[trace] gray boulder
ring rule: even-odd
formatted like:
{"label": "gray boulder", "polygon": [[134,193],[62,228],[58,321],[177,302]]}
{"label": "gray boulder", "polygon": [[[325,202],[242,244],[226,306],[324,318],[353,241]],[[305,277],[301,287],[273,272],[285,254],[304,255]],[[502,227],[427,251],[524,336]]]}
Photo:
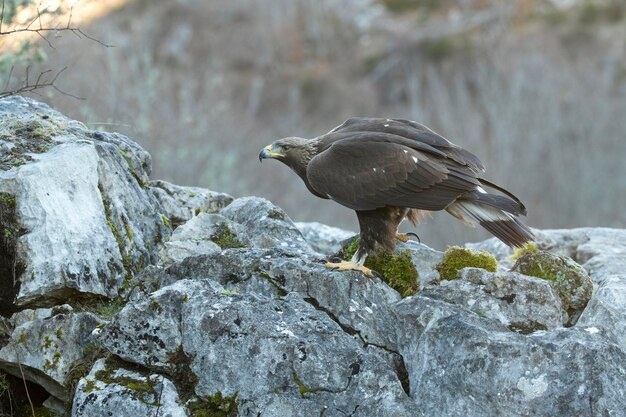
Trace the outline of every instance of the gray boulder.
{"label": "gray boulder", "polygon": [[246,239],[252,247],[261,248],[272,248],[277,247],[297,254],[306,255],[317,254],[305,240],[302,234],[283,210],[265,199],[256,197],[244,197],[235,200],[220,212],[221,215],[239,224],[244,228]]}
{"label": "gray boulder", "polygon": [[304,238],[312,247],[315,251],[328,256],[336,254],[342,248],[342,242],[358,234],[357,233],[326,225],[316,222],[296,222],[295,225],[302,234]]}
{"label": "gray boulder", "polygon": [[464,268],[459,273],[456,280],[444,280],[437,286],[430,286],[421,291],[420,295],[433,299],[441,300],[451,304],[462,306],[478,315],[499,323],[513,331],[524,333],[531,333],[538,330],[556,329],[564,324],[565,316],[558,293],[554,290],[548,281],[511,272],[498,272],[494,273],[475,268]]}
{"label": "gray boulder", "polygon": [[198,187],[180,186],[161,180],[154,180],[149,182],[151,191],[160,203],[164,210],[166,216],[174,228],[184,223],[200,213],[217,213],[233,201],[233,197],[227,194],[213,191],[203,188]]}
{"label": "gray boulder", "polygon": [[[8,342],[0,351],[0,369],[21,379],[23,374],[26,379],[44,387],[50,394],[62,400],[68,400],[68,391],[64,381],[75,363],[83,359],[83,351],[87,345],[93,341],[91,334],[94,329],[103,322],[91,313],[85,313],[67,312],[55,314],[53,309],[45,309],[41,311],[37,311],[18,313],[15,318],[15,327]],[[27,315],[33,316],[33,320],[25,321]]]}
{"label": "gray boulder", "polygon": [[220,215],[201,213],[175,229],[171,237],[164,245],[159,255],[159,266],[167,266],[177,261],[181,261],[187,257],[201,255],[233,247],[242,247],[248,244],[247,237],[242,226]]}
{"label": "gray boulder", "polygon": [[[470,246],[491,251],[501,262],[495,273],[473,268],[460,269],[456,280],[440,282],[436,267],[444,254],[412,241],[398,245],[398,251],[407,252],[419,275],[420,293],[404,298],[377,277],[329,270],[324,265],[348,233],[316,224],[295,225],[282,210],[266,200],[250,196],[234,200],[225,194],[149,180],[150,156],[137,145],[121,135],[94,132],[32,100],[13,98],[0,101],[0,277],[4,290],[0,296],[0,312],[6,317],[0,330],[0,369],[38,384],[53,395],[43,405],[56,410],[72,404],[72,416],[314,415],[335,416],[493,416],[526,415],[626,416],[626,230],[596,228],[544,231],[536,230],[538,248],[579,263],[589,276],[574,315],[550,282],[508,271],[514,264],[510,250],[493,239]],[[86,307],[99,313],[106,321],[84,311]],[[579,286],[572,280],[573,295]]]}
{"label": "gray boulder", "polygon": [[394,344],[391,337],[394,319],[388,307],[402,298],[399,294],[377,278],[368,278],[357,272],[330,271],[323,265],[324,259],[295,256],[291,253],[276,249],[262,249],[245,248],[241,249],[231,249],[202,256],[188,258],[161,271],[150,271],[153,276],[150,280],[157,280],[165,286],[182,279],[211,279],[222,285],[226,291],[234,293],[255,293],[274,298],[290,292],[296,292],[319,308],[330,313],[347,332],[356,335],[366,343],[380,345],[393,350]]}
{"label": "gray boulder", "polygon": [[197,381],[192,392],[200,399],[210,398],[217,392],[229,397],[236,395],[240,415],[365,415],[417,415],[418,411],[408,398],[386,352],[373,348],[368,348],[347,333],[325,313],[294,293],[281,298],[271,298],[258,294],[235,294],[208,280],[182,280],[155,293],[143,302],[128,304],[113,321],[98,332],[96,337],[110,350],[124,359],[145,366],[158,368],[169,374],[175,370],[174,357],[186,357],[189,363],[188,378]]}
{"label": "gray boulder", "polygon": [[100,359],[96,362],[88,375],[79,381],[72,405],[72,417],[148,416],[163,417],[186,417],[185,409],[182,405],[174,384],[167,378],[162,375],[136,371],[117,366],[115,362]]}
{"label": "gray boulder", "polygon": [[608,415],[623,416],[626,405],[626,354],[614,342],[612,336],[596,328],[571,328],[521,335],[487,318],[482,318],[460,307],[419,295],[402,301],[396,307],[398,318],[398,344],[408,372],[412,397],[426,415],[451,416],[569,415],[588,416]]}
{"label": "gray boulder", "polygon": [[40,103],[19,96],[0,100],[0,120],[3,142],[11,144],[11,152],[2,159],[0,174],[0,226],[3,230],[3,252],[0,257],[0,278],[4,289],[1,302],[8,307],[15,302],[17,306],[48,306],[60,303],[78,294],[114,297],[122,286],[123,280],[155,260],[157,246],[171,231],[162,221],[160,204],[146,186],[150,168],[150,154],[122,135],[91,131]]}

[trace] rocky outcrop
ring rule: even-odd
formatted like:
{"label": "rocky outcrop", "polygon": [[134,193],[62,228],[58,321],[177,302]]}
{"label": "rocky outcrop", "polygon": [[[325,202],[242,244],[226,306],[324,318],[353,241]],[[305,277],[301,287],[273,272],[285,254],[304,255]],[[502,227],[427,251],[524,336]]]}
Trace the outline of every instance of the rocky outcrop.
{"label": "rocky outcrop", "polygon": [[160,205],[147,186],[151,165],[151,156],[135,143],[122,135],[91,131],[79,122],[70,120],[42,104],[18,97],[0,100],[0,117],[2,121],[2,143],[6,144],[2,159],[5,170],[0,171],[0,192],[3,202],[0,211],[9,213],[10,225],[5,218],[2,225],[6,255],[0,261],[2,287],[13,290],[3,292],[3,305],[42,307],[61,303],[70,298],[89,296],[116,297],[125,279],[156,260],[156,246],[172,232],[164,222]]}
{"label": "rocky outcrop", "polygon": [[511,258],[511,250],[493,240],[467,246],[491,252],[500,262],[494,273],[478,268],[462,268],[443,281],[437,271],[444,254],[416,242],[397,245],[418,271],[417,294],[404,298],[387,284],[385,276],[368,278],[357,272],[330,271],[324,265],[354,233],[315,224],[294,224],[284,211],[266,200],[253,197],[234,199],[224,194],[148,180],[149,155],[126,137],[92,131],[36,102],[17,98],[0,101],[0,193],[3,284],[14,292],[6,295],[0,334],[0,370],[26,380],[51,396],[46,405],[65,403],[72,416],[231,416],[266,415],[383,416],[626,415],[626,230],[594,228],[537,232],[539,252],[580,272],[564,288],[562,280],[537,277]]}

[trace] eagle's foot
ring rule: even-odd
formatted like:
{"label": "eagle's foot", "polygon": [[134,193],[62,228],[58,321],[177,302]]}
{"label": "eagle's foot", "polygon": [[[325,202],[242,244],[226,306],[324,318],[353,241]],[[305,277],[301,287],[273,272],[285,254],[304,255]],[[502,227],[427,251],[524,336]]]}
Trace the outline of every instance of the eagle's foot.
{"label": "eagle's foot", "polygon": [[362,272],[365,275],[369,277],[373,277],[373,273],[372,270],[364,266],[358,264],[354,262],[346,261],[342,261],[338,262],[329,262],[325,264],[326,267],[333,270],[345,271],[350,270],[354,270]]}
{"label": "eagle's foot", "polygon": [[396,232],[396,238],[401,241],[404,242],[406,242],[410,240],[409,234]]}
{"label": "eagle's foot", "polygon": [[410,240],[411,235],[412,236],[416,238],[419,243],[421,243],[421,242],[418,235],[414,233],[410,232],[411,233],[402,233],[396,232],[396,238],[401,241],[405,243]]}

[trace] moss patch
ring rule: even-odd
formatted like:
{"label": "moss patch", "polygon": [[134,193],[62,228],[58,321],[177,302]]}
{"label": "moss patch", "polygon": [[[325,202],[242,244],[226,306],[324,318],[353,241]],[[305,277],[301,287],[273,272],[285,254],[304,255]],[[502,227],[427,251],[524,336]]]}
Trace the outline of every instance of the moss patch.
{"label": "moss patch", "polygon": [[478,251],[456,246],[452,246],[445,251],[443,260],[436,267],[440,275],[441,279],[451,280],[456,278],[458,271],[466,267],[472,267],[484,269],[491,272],[495,272],[498,266],[498,262],[492,255],[485,251]]}
{"label": "moss patch", "polygon": [[[398,254],[392,254],[382,251],[374,255],[367,256],[364,266],[380,273],[384,282],[400,293],[402,297],[413,295],[419,290],[418,274],[411,260],[410,251],[406,250]],[[341,250],[340,255],[344,260],[350,260],[358,248],[359,240],[358,238],[352,241]]]}
{"label": "moss patch", "polygon": [[163,214],[161,214],[161,218],[163,223],[165,227],[170,228],[171,228],[171,224],[168,218]]}
{"label": "moss patch", "polygon": [[526,253],[519,257],[512,269],[523,274],[536,277],[550,281],[551,285],[556,291],[560,297],[563,308],[568,315],[568,319],[565,324],[569,326],[574,324],[586,306],[592,295],[593,285],[591,280],[584,269],[578,264],[570,258],[558,255],[545,251],[540,251],[535,253]]}
{"label": "moss patch", "polygon": [[201,399],[197,398],[187,403],[187,408],[190,414],[190,417],[234,417],[238,416],[237,393],[230,397],[225,397],[219,390],[215,394],[205,399]]}
{"label": "moss patch", "polygon": [[242,243],[241,243],[228,227],[224,223],[217,226],[215,232],[211,235],[210,239],[218,245],[223,249],[234,248],[244,248],[248,246]]}
{"label": "moss patch", "polygon": [[305,395],[309,393],[314,393],[318,392],[323,391],[322,389],[314,388],[309,387],[304,384],[298,376],[295,370],[292,374],[294,381],[298,387],[299,391],[300,394],[302,398],[306,398]]}
{"label": "moss patch", "polygon": [[[105,363],[105,368],[100,370],[95,373],[95,379],[106,384],[116,384],[127,388],[135,393],[134,397],[145,404],[155,406],[159,406],[159,394],[155,388],[158,383],[160,378],[151,379],[150,373],[139,367],[128,364],[113,356],[109,356]],[[116,375],[116,370],[129,370],[139,373],[141,377],[133,377],[126,375]]]}
{"label": "moss patch", "polygon": [[510,257],[511,260],[517,260],[522,256],[526,254],[539,252],[538,248],[534,242],[527,242],[523,247],[519,248],[515,248],[513,253]]}

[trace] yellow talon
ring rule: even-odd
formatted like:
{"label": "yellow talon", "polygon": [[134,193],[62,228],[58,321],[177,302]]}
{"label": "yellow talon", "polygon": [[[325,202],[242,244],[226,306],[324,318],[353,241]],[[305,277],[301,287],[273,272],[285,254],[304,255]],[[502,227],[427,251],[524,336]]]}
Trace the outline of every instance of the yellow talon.
{"label": "yellow talon", "polygon": [[371,269],[368,268],[353,262],[347,261],[342,261],[337,263],[329,262],[324,265],[329,269],[337,270],[341,271],[354,270],[362,272],[365,275],[369,277],[373,277],[373,273]]}

